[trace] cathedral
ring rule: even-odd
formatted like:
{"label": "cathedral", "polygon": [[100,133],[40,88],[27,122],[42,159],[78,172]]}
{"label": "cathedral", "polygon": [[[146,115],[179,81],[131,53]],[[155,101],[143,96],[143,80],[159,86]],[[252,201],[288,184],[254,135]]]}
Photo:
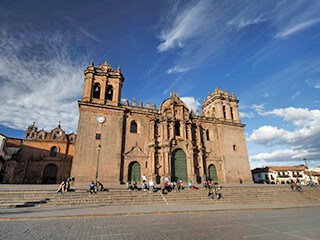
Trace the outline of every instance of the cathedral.
{"label": "cathedral", "polygon": [[34,122],[33,125],[29,126],[24,136],[24,139],[20,146],[17,146],[15,153],[17,157],[12,158],[7,161],[6,171],[6,175],[8,178],[8,183],[17,183],[48,184],[57,183],[65,179],[69,176],[73,158],[76,138],[76,133],[66,134],[59,122],[58,126],[49,132],[42,129],[39,131]]}
{"label": "cathedral", "polygon": [[202,105],[202,115],[198,111],[194,114],[175,92],[168,99],[164,100],[159,108],[149,102],[144,105],[141,101],[137,104],[136,100],[121,102],[121,91],[125,80],[119,67],[116,71],[106,62],[99,66],[95,66],[92,61],[84,72],[84,89],[82,98],[79,102],[79,120],[74,153],[70,175],[75,176],[77,184],[86,184],[97,179],[106,184],[123,184],[129,181],[141,182],[141,175],[160,183],[167,177],[172,181],[179,181],[199,183],[208,179],[222,183],[252,183],[251,175],[244,132],[244,125],[240,121],[238,109],[238,100],[234,94],[230,94],[217,88],[206,98]]}

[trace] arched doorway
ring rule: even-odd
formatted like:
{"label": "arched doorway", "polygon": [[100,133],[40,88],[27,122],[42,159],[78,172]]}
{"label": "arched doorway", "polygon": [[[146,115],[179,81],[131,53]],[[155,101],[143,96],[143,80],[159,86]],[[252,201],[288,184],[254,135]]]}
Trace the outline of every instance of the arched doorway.
{"label": "arched doorway", "polygon": [[140,183],[141,175],[141,168],[139,163],[135,161],[136,162],[131,162],[129,165],[128,181],[137,181],[135,182]]}
{"label": "arched doorway", "polygon": [[209,167],[209,172],[208,170],[209,174],[209,179],[212,181],[218,182],[218,178],[216,169],[215,165],[211,164]]}
{"label": "arched doorway", "polygon": [[53,184],[57,183],[57,177],[58,167],[54,164],[50,164],[46,166],[43,173],[42,183],[49,184]]}
{"label": "arched doorway", "polygon": [[188,182],[187,165],[186,160],[186,156],[183,150],[179,149],[177,150],[175,150],[172,154],[171,166],[172,178],[171,180],[174,181],[182,180],[184,183]]}

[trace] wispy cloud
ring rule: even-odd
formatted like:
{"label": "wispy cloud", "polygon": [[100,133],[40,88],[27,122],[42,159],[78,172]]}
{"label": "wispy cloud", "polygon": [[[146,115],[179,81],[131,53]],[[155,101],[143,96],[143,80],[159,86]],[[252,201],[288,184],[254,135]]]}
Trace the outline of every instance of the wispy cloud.
{"label": "wispy cloud", "polygon": [[167,74],[179,73],[183,73],[188,71],[192,69],[191,67],[176,66],[167,70]]}
{"label": "wispy cloud", "polygon": [[159,52],[163,52],[176,47],[180,47],[184,46],[184,41],[185,41],[193,37],[199,33],[199,30],[203,27],[202,25],[200,29],[200,25],[205,19],[208,3],[205,1],[199,1],[194,3],[188,4],[185,8],[181,10],[176,10],[179,11],[173,14],[177,14],[172,23],[165,29],[161,31],[160,39],[161,41],[157,48]]}
{"label": "wispy cloud", "polygon": [[102,40],[101,40],[92,34],[87,30],[86,30],[82,27],[75,21],[72,18],[68,17],[66,18],[69,23],[79,31],[89,38],[98,42],[102,43]]}
{"label": "wispy cloud", "polygon": [[2,86],[0,90],[0,121],[2,125],[17,129],[24,129],[33,122],[37,122],[37,126],[50,130],[57,126],[58,121],[62,121],[62,127],[67,131],[76,131],[77,127],[78,112],[77,101],[82,96],[83,77],[82,72],[84,67],[80,61],[81,57],[76,55],[72,59],[69,54],[71,47],[66,40],[67,36],[57,33],[46,35],[30,29],[20,29],[19,34],[3,29],[0,33],[0,81]]}
{"label": "wispy cloud", "polygon": [[249,118],[250,119],[254,117],[254,114],[251,112],[247,113],[243,112],[239,112],[240,118]]}
{"label": "wispy cloud", "polygon": [[276,36],[273,37],[278,38],[285,38],[295,34],[301,31],[319,23],[320,23],[320,19],[315,19],[313,20],[306,21],[304,22],[298,23],[294,25],[284,29],[280,32],[274,35]]}

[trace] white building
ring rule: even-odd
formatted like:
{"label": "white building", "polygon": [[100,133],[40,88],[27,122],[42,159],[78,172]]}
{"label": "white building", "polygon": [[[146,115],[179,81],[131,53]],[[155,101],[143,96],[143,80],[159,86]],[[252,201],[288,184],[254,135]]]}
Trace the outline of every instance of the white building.
{"label": "white building", "polygon": [[[253,180],[256,183],[279,184],[287,184],[297,180],[303,184],[306,184],[310,182],[310,179],[308,170],[305,165],[298,165],[296,166],[267,166],[263,168],[256,168],[252,170],[252,174]],[[313,176],[311,177],[313,182],[318,183],[318,178],[317,176]]]}
{"label": "white building", "polygon": [[14,169],[16,162],[16,157],[21,147],[22,140],[20,139],[14,138],[10,138],[2,134],[0,134],[0,182],[4,183],[7,182],[8,177],[14,170]]}

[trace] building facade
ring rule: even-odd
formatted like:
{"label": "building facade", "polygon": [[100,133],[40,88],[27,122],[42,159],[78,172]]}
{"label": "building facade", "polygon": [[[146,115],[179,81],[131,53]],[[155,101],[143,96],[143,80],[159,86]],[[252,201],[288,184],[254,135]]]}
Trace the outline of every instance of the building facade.
{"label": "building facade", "polygon": [[12,138],[6,136],[2,134],[0,134],[0,183],[9,183],[14,181],[13,177],[16,165],[18,159],[17,158],[22,146],[22,139]]}
{"label": "building facade", "polygon": [[295,166],[269,166],[262,168],[256,168],[252,170],[252,175],[254,183],[280,184],[289,184],[293,181],[298,181],[303,184],[308,184],[310,181],[310,175],[311,177],[311,181],[315,183],[318,183],[318,177],[310,171],[310,173],[308,170],[305,165],[299,165]]}
{"label": "building facade", "polygon": [[43,131],[43,129],[39,131],[35,124],[29,126],[25,133],[24,138],[12,175],[9,179],[11,183],[45,183],[43,184],[57,183],[65,179],[70,176],[71,166],[74,152],[76,136],[74,133],[68,134],[62,129],[59,122],[59,125],[50,132]]}
{"label": "building facade", "polygon": [[159,183],[166,177],[174,181],[178,180],[198,182],[209,179],[223,183],[239,183],[240,179],[245,183],[252,183],[251,175],[244,133],[244,125],[240,122],[238,110],[238,101],[234,94],[230,94],[217,88],[207,97],[202,106],[202,115],[197,111],[194,115],[184,102],[174,93],[157,108],[154,104],[132,101],[130,105],[128,100],[121,104],[121,94],[124,78],[119,67],[116,71],[106,62],[99,66],[95,66],[92,61],[84,72],[85,77],[83,97],[79,102],[79,118],[75,152],[72,166],[71,175],[75,176],[77,183],[88,183],[96,178],[108,184],[120,184],[133,180],[140,182],[142,175],[155,180]]}

